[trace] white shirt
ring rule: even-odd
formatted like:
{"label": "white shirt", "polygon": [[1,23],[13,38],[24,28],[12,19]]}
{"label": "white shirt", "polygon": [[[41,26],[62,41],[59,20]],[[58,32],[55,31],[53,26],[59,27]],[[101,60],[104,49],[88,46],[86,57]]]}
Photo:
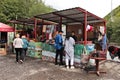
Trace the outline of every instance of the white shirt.
{"label": "white shirt", "polygon": [[13,44],[14,48],[22,48],[23,43],[24,44],[21,38],[16,38],[15,40],[14,38]]}
{"label": "white shirt", "polygon": [[75,41],[71,36],[68,41],[66,38],[65,43],[65,51],[67,52],[73,50],[74,50]]}

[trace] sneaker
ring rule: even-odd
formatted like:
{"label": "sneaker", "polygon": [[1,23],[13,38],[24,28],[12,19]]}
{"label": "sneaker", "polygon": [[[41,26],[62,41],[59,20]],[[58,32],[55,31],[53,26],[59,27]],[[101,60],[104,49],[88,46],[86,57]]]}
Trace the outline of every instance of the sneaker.
{"label": "sneaker", "polygon": [[23,60],[20,60],[20,63],[23,63]]}
{"label": "sneaker", "polygon": [[66,66],[67,69],[69,69],[69,66]]}
{"label": "sneaker", "polygon": [[73,69],[76,67],[72,66],[69,68]]}

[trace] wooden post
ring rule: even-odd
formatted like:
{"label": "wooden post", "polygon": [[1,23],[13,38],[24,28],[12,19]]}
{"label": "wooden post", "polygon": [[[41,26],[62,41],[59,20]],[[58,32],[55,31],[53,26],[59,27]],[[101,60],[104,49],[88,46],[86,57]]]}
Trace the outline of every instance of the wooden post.
{"label": "wooden post", "polygon": [[14,39],[16,35],[16,27],[15,23],[13,23],[14,25]]}
{"label": "wooden post", "polygon": [[104,22],[104,33],[106,33],[107,27],[106,26],[106,22]]}
{"label": "wooden post", "polygon": [[43,27],[44,23],[44,20],[42,18],[42,41],[44,38],[44,34],[43,29],[44,25]]}
{"label": "wooden post", "polygon": [[36,18],[34,18],[34,19],[35,23],[34,24],[34,33],[35,41],[38,39],[36,38],[37,36],[36,32],[37,22]]}
{"label": "wooden post", "polygon": [[84,18],[84,45],[88,44],[87,43],[87,33],[86,29],[87,25],[87,11],[85,11]]}
{"label": "wooden post", "polygon": [[62,30],[62,17],[60,17],[59,28],[59,30]]}

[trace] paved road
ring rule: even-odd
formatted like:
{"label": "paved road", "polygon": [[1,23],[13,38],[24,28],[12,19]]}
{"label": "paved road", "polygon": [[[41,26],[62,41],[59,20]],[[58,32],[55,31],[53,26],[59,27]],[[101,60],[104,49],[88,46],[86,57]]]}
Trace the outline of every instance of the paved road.
{"label": "paved road", "polygon": [[72,69],[66,69],[63,65],[61,68],[60,66],[56,66],[52,63],[47,61],[43,61],[39,59],[27,58],[26,61],[22,64],[16,64],[15,61],[15,55],[11,54],[13,55],[1,56],[0,57],[0,80],[120,80],[120,63],[119,63],[108,61],[103,62],[100,67],[106,69],[107,73],[106,74],[102,74],[99,76],[98,76],[95,74],[88,74],[84,71],[79,68],[77,68],[70,70]]}

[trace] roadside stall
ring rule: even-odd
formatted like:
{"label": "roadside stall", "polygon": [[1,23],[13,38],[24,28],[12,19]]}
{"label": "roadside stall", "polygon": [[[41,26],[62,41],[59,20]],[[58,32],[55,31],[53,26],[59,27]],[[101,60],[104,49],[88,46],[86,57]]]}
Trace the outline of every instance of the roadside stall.
{"label": "roadside stall", "polygon": [[0,55],[6,55],[7,54],[7,50],[8,40],[8,32],[14,32],[14,28],[13,28],[10,26],[0,22]]}
{"label": "roadside stall", "polygon": [[[106,31],[106,24],[105,20],[87,11],[86,10],[79,7],[74,7],[76,8],[72,8],[64,10],[57,11],[49,13],[37,15],[35,17],[36,19],[40,19],[49,21],[53,22],[58,23],[59,27],[59,30],[62,30],[62,26],[65,25],[66,27],[66,29],[62,31],[69,32],[70,32],[74,31],[76,36],[77,36],[78,40],[76,43],[75,48],[75,56],[80,58],[80,56],[83,52],[83,51],[82,47],[83,49],[84,47],[88,50],[87,51],[88,54],[96,48],[97,49],[101,50],[101,46],[97,44],[97,42],[95,43],[94,39],[95,35],[94,37],[94,32],[101,27],[103,32],[105,33]],[[43,49],[47,48],[48,44],[47,43]],[[49,55],[45,53],[47,52],[45,52],[41,55],[46,55],[44,54]],[[92,27],[94,30],[91,29],[91,25]],[[45,49],[48,51],[50,50]],[[93,43],[94,41],[95,45]],[[48,53],[50,54],[51,54],[53,53]],[[80,61],[79,58],[78,61]],[[88,29],[87,27],[88,25]],[[51,46],[50,44],[49,46]],[[90,49],[91,48],[93,49]]]}
{"label": "roadside stall", "polygon": [[[48,50],[48,47],[44,47],[48,45],[49,44],[47,43],[52,44],[52,36],[55,36],[51,33],[54,33],[58,28],[57,24],[53,23],[54,22],[47,21],[43,20],[45,21],[39,19],[39,20],[34,19],[36,18],[27,19],[21,18],[23,19],[12,20],[8,22],[13,23],[16,30],[15,29],[15,33],[19,33],[22,37],[22,35],[26,35],[27,38],[29,42],[28,50],[27,54],[28,53],[27,55],[31,57],[37,58],[41,58],[42,56],[42,50]],[[16,23],[18,27],[19,26],[22,26],[20,30],[18,28],[17,30]],[[54,48],[50,46],[52,48],[52,52]],[[36,21],[38,22],[35,22]]]}
{"label": "roadside stall", "polygon": [[[103,49],[102,51],[102,46],[99,42],[98,40],[99,38],[97,34],[100,32],[102,35],[103,37],[103,33],[105,36],[106,30],[106,24],[105,20],[87,11],[86,10],[79,7],[74,7],[76,8],[72,8],[64,10],[57,11],[49,13],[43,14],[41,14],[34,17],[40,19],[50,21],[57,23],[58,23],[59,27],[59,30],[62,30],[62,25],[65,25],[67,29],[62,31],[70,32],[74,31],[78,39],[77,43],[76,41],[75,50],[75,62],[80,63],[80,55],[83,54],[83,51],[86,50],[85,54],[90,54],[89,58],[95,60],[94,62],[96,65],[96,67],[95,74],[96,72],[98,76],[100,72],[99,69],[99,61],[104,60],[106,60],[106,55],[107,49],[106,51],[107,46],[104,51]],[[49,60],[47,61],[54,60],[55,55],[53,55],[53,51],[51,54],[50,50],[47,50],[47,49],[43,52],[42,53],[42,57],[44,57],[44,60]],[[95,53],[95,55],[98,54],[97,56],[91,56],[91,52]],[[49,44],[48,44],[44,46],[46,49]],[[105,46],[107,45],[106,43]],[[97,35],[97,39],[96,37]]]}
{"label": "roadside stall", "polygon": [[[55,56],[55,49],[53,45],[55,33],[55,31],[62,30],[66,33],[66,32],[70,32],[74,31],[76,36],[78,40],[76,41],[75,50],[75,61],[76,63],[80,63],[80,55],[83,54],[83,51],[86,50],[86,53],[89,54],[96,49],[97,50],[102,50],[101,46],[98,41],[97,43],[96,40],[96,36],[98,37],[98,35],[96,35],[98,32],[99,31],[101,31],[101,33],[106,33],[106,24],[105,20],[87,11],[86,10],[79,7],[74,7],[76,8],[71,8],[69,9],[52,12],[44,14],[37,15],[32,19],[24,19],[16,20],[17,22],[23,25],[23,27],[26,25],[31,25],[35,27],[30,29],[33,29],[31,30],[26,31],[29,32],[27,37],[29,38],[30,43],[30,47],[28,49],[28,55],[32,57],[36,57],[37,54],[37,58],[42,58],[43,60],[52,61],[53,63]],[[95,60],[96,62],[96,71],[99,71],[99,61],[100,59],[103,60],[107,58],[102,59],[100,58],[96,58],[90,57],[90,58]],[[32,36],[33,37],[29,37],[31,34]],[[37,52],[37,53],[35,52],[36,50]],[[63,28],[64,25],[64,30]]]}
{"label": "roadside stall", "polygon": [[[50,43],[52,42],[51,40],[55,37],[51,37],[51,32],[53,35],[54,33],[54,31],[61,30],[62,30],[65,32],[69,32],[74,31],[76,36],[77,36],[78,40],[76,43],[75,48],[75,56],[78,58],[76,59],[79,63],[80,59],[80,55],[83,53],[83,49],[86,48],[88,54],[95,49],[93,43],[94,35],[94,31],[98,29],[100,29],[100,27],[102,27],[102,31],[106,32],[106,24],[105,20],[87,11],[86,10],[79,7],[74,7],[76,8],[72,8],[64,10],[57,11],[49,13],[43,14],[38,15],[34,16],[35,18],[28,20],[30,19],[25,19],[15,20],[17,21],[23,25],[23,28],[26,25],[30,25],[34,26],[34,29],[29,33],[34,35],[32,39],[34,42],[35,43],[39,43],[42,50],[42,58],[47,59],[50,61],[49,58],[49,56],[51,60],[54,60],[55,55],[55,51],[54,46]],[[97,49],[101,49],[100,45],[97,45],[97,43],[95,44],[96,48]],[[91,27],[95,30],[92,30],[90,26],[93,26]],[[64,30],[63,29],[63,25],[65,26]],[[92,50],[89,48],[92,47]],[[49,32],[50,34],[48,34]]]}

